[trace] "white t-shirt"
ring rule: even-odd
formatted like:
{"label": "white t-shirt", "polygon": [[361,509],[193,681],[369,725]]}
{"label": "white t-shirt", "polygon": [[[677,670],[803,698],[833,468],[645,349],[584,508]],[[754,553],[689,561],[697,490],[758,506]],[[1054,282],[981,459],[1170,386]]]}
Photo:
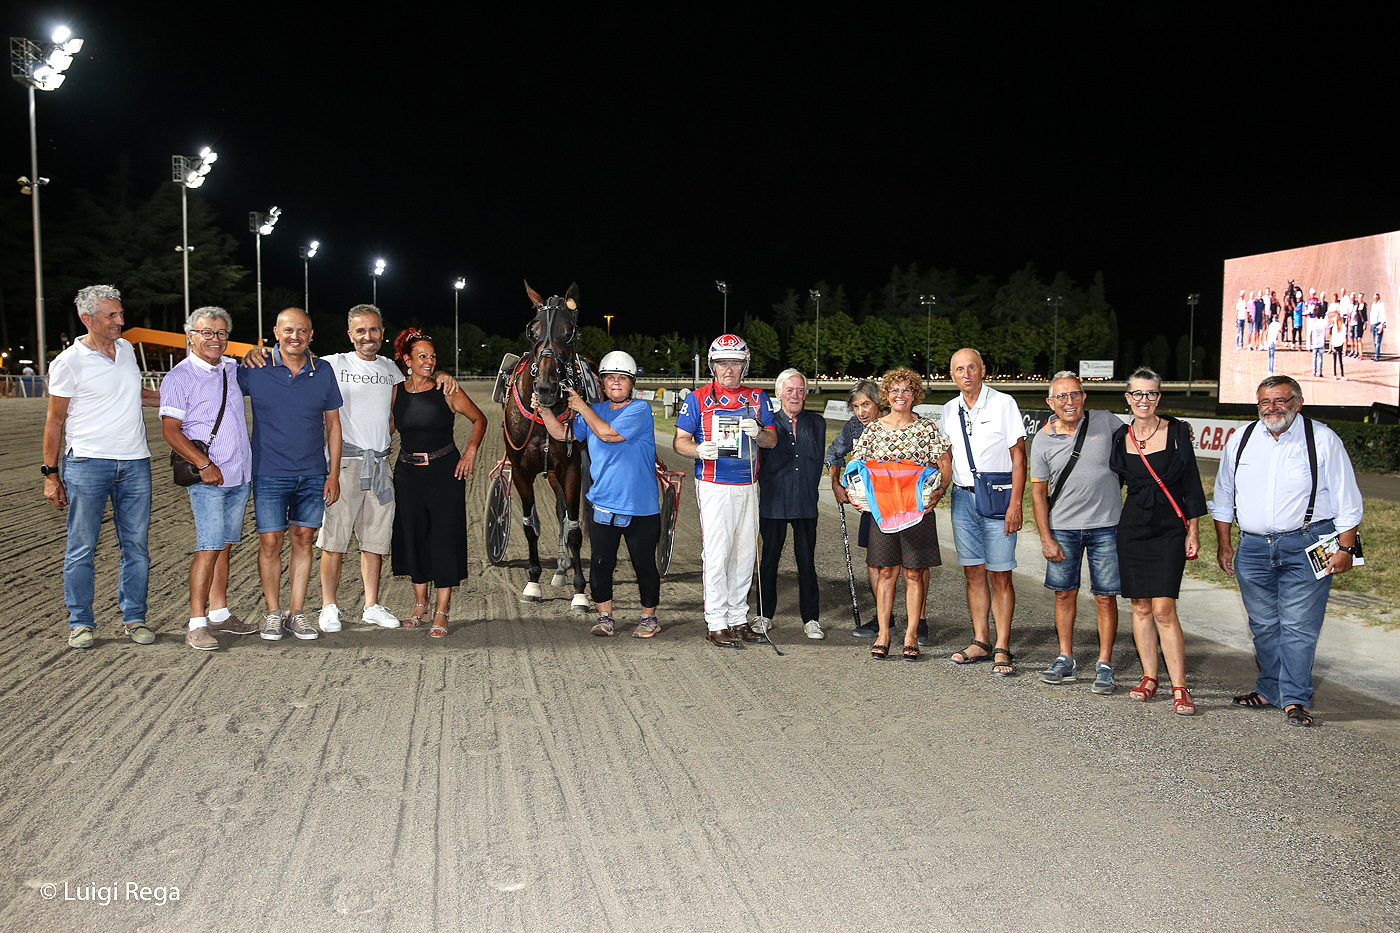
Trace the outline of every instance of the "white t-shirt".
{"label": "white t-shirt", "polygon": [[[974,406],[966,415],[968,437],[979,472],[1010,472],[1013,466],[1009,449],[1026,436],[1025,425],[1014,398],[984,384]],[[940,427],[950,447],[953,457],[953,484],[965,487],[974,485],[958,412],[962,405],[962,397],[960,393],[943,406]]]}
{"label": "white t-shirt", "polygon": [[116,339],[116,361],[86,345],[86,337],[77,340],[55,358],[50,368],[49,395],[70,399],[64,429],[66,439],[64,449],[74,456],[114,460],[150,459],[141,402],[141,375],[132,344],[123,338]]}
{"label": "white t-shirt", "polygon": [[387,450],[390,445],[389,429],[393,388],[404,381],[405,377],[393,361],[381,356],[366,361],[353,351],[321,357],[335,372],[343,403],[340,414],[343,443],[365,450]]}

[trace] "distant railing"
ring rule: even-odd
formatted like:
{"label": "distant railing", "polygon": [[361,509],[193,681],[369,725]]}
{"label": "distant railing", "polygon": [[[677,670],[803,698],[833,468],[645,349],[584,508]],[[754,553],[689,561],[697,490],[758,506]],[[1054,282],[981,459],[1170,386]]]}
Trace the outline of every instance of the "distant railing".
{"label": "distant railing", "polygon": [[[18,375],[0,375],[0,398],[41,398],[46,396],[47,377]],[[158,391],[166,373],[162,371],[142,373],[142,387]]]}

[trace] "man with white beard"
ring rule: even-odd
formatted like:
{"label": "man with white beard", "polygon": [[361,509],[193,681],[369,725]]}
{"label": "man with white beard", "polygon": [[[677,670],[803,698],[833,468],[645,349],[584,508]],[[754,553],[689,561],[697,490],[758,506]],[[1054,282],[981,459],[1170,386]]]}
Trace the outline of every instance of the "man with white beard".
{"label": "man with white beard", "polygon": [[[1311,726],[1315,720],[1308,707],[1313,691],[1312,666],[1333,576],[1351,569],[1354,555],[1359,554],[1358,529],[1363,513],[1362,499],[1347,451],[1333,430],[1298,413],[1304,398],[1296,380],[1277,374],[1261,381],[1257,391],[1259,421],[1233,434],[1223,450],[1211,508],[1217,534],[1219,567],[1236,578],[1249,621],[1260,672],[1253,692],[1233,699],[1234,705],[1249,708],[1282,707],[1291,725]],[[1319,579],[1308,554],[1313,544],[1336,533],[1338,548],[1326,559],[1325,572]],[[1241,530],[1238,553],[1231,547],[1231,526],[1237,519]]]}

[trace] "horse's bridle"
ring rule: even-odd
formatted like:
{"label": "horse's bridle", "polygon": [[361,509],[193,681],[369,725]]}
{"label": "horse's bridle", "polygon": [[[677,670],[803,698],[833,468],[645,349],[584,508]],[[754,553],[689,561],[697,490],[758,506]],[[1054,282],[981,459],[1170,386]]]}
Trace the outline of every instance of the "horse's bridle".
{"label": "horse's bridle", "polygon": [[571,349],[567,358],[555,348],[556,344],[553,338],[555,325],[559,314],[573,315],[562,299],[555,295],[540,306],[535,320],[540,326],[540,335],[533,352],[530,367],[531,378],[538,378],[540,362],[547,356],[553,356],[559,361],[561,374],[559,382],[561,389],[567,387],[581,391],[581,376],[578,370],[577,354],[571,350],[577,339],[576,317],[570,322],[575,324],[574,330],[564,339]]}

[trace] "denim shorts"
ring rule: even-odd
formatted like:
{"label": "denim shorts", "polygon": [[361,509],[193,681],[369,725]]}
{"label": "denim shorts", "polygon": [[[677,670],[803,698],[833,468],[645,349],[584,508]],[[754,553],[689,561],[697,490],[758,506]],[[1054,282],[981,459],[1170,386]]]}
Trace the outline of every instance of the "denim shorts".
{"label": "denim shorts", "polygon": [[1002,572],[1013,570],[1017,565],[1015,554],[1017,533],[1006,535],[1004,518],[991,519],[980,516],[975,510],[975,493],[953,486],[951,511],[955,547],[961,567],[985,564],[987,571]]}
{"label": "denim shorts", "polygon": [[1052,530],[1052,536],[1064,553],[1064,560],[1058,563],[1047,561],[1045,588],[1059,592],[1080,590],[1083,556],[1087,550],[1092,594],[1096,596],[1116,596],[1120,594],[1120,582],[1117,553],[1117,527],[1110,527],[1082,530]]}
{"label": "denim shorts", "polygon": [[246,483],[231,487],[214,486],[198,483],[187,488],[195,522],[197,551],[221,551],[228,545],[240,544],[250,486]]}
{"label": "denim shorts", "polygon": [[291,525],[313,528],[321,527],[324,514],[325,475],[285,477],[254,476],[252,482],[257,532],[261,534],[283,532]]}

